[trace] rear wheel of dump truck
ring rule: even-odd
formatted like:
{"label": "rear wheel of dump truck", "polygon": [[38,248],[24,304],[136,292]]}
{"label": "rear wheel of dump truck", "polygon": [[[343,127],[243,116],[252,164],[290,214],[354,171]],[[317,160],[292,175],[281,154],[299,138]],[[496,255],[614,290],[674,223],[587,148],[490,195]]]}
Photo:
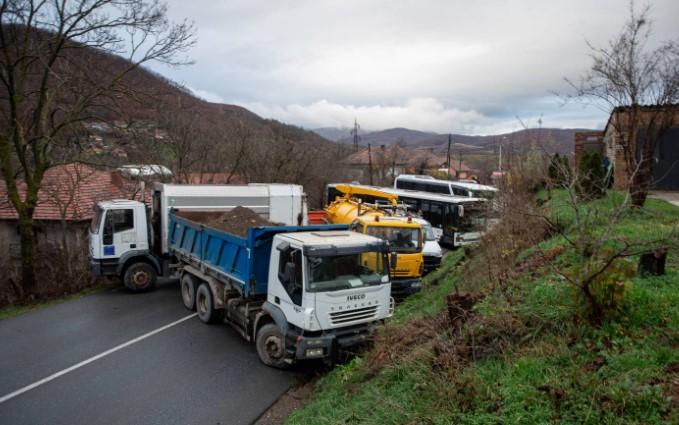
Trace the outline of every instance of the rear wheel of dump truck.
{"label": "rear wheel of dump truck", "polygon": [[155,269],[150,265],[146,263],[134,263],[127,267],[123,276],[123,282],[126,287],[133,292],[144,292],[152,289],[155,285],[157,277]]}
{"label": "rear wheel of dump truck", "polygon": [[195,301],[197,314],[201,321],[208,324],[216,323],[222,320],[223,310],[216,310],[214,307],[214,301],[211,289],[207,283],[201,283],[196,292]]}
{"label": "rear wheel of dump truck", "polygon": [[189,273],[184,273],[181,279],[181,294],[183,303],[185,307],[189,310],[195,310],[196,306],[196,296],[198,281],[194,276]]}
{"label": "rear wheel of dump truck", "polygon": [[285,351],[285,340],[277,325],[273,323],[269,323],[262,326],[257,333],[256,340],[256,347],[260,360],[265,364],[272,367],[283,369],[289,366],[289,365],[285,360],[286,349]]}

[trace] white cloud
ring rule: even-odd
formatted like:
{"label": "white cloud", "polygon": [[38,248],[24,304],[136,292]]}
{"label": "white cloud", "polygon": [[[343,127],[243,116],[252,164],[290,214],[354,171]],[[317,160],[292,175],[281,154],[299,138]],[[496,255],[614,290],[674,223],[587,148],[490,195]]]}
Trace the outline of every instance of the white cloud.
{"label": "white cloud", "polygon": [[412,129],[442,133],[475,134],[493,134],[519,130],[523,125],[534,127],[538,125],[537,120],[541,119],[544,126],[553,127],[586,128],[595,128],[604,117],[600,115],[594,117],[579,105],[567,105],[563,107],[553,99],[542,102],[543,108],[551,112],[547,114],[534,114],[522,115],[518,113],[499,118],[485,115],[474,110],[465,110],[448,106],[436,98],[414,98],[398,104],[357,106],[353,105],[343,105],[326,100],[322,100],[307,104],[271,105],[260,103],[235,102],[262,116],[274,118],[284,122],[300,125],[308,128],[331,127],[344,128],[351,127],[356,119],[364,130],[370,131],[396,127],[404,127]]}
{"label": "white cloud", "polygon": [[[539,0],[471,2],[467,0],[394,1],[390,0],[283,0],[274,2],[262,0],[231,0],[227,2],[169,0],[171,18],[195,20],[198,31],[198,45],[189,53],[197,62],[192,66],[178,69],[155,66],[161,73],[196,89],[197,95],[212,101],[235,101],[263,115],[307,126],[352,121],[354,114],[367,125],[417,126],[421,129],[436,131],[448,126],[471,132],[511,125],[515,115],[537,118],[542,113],[546,113],[545,125],[550,122],[566,124],[600,120],[601,113],[596,109],[575,112],[551,106],[545,110],[544,100],[550,91],[566,89],[562,78],[580,76],[590,64],[585,38],[599,46],[615,35],[627,17],[627,0],[575,0],[558,2]],[[678,37],[679,2],[675,0],[654,0],[652,6],[655,41]]]}
{"label": "white cloud", "polygon": [[366,106],[344,105],[323,100],[304,105],[298,104],[292,104],[284,106],[268,106],[261,103],[247,103],[242,105],[263,116],[273,117],[282,121],[292,123],[298,123],[307,127],[348,127],[353,125],[354,119],[358,119],[363,129],[368,130],[374,130],[395,127],[404,127],[434,131],[445,132],[454,129],[458,132],[467,132],[477,127],[489,124],[490,120],[475,111],[464,111],[454,108],[448,108],[437,99],[429,98],[416,98],[398,105],[372,105]]}

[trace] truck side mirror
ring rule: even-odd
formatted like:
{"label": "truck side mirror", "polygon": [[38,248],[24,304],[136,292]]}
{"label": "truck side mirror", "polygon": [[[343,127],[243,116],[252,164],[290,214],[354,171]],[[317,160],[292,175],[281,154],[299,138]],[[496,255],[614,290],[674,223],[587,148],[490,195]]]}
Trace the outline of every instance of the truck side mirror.
{"label": "truck side mirror", "polygon": [[392,270],[395,269],[396,269],[397,265],[398,255],[396,252],[392,252],[390,256],[390,266]]}

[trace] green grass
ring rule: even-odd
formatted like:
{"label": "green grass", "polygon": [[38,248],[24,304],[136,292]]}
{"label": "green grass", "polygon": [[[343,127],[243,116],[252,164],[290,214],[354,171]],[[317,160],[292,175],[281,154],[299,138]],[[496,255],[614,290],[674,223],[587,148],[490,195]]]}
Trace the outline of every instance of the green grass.
{"label": "green grass", "polygon": [[[372,352],[336,368],[317,382],[313,398],[287,420],[289,424],[518,424],[531,423],[588,424],[648,424],[679,423],[679,257],[676,249],[668,254],[668,273],[663,277],[632,277],[618,318],[593,327],[584,319],[571,287],[547,268],[518,277],[507,288],[491,290],[474,308],[477,317],[463,328],[463,337],[455,339],[448,330],[406,348],[387,345],[379,338]],[[445,296],[465,277],[463,267],[457,267],[448,272],[438,285],[426,284],[422,292],[400,304],[384,333],[417,329],[414,324],[435,316],[445,308]],[[613,233],[634,242],[648,241],[668,234],[679,220],[679,209],[661,200],[649,200],[642,211],[627,211]],[[441,367],[441,344],[473,340],[479,354]],[[573,225],[574,215],[562,205],[563,192],[554,192],[548,208],[566,229]],[[603,216],[623,198],[617,193],[612,193],[588,206]],[[542,250],[564,245],[564,238],[557,236],[541,243]],[[461,252],[452,252],[444,260],[443,270],[461,260]],[[388,353],[388,359],[380,369],[370,363],[377,353]],[[567,251],[556,260],[567,265],[574,253]],[[608,224],[603,219],[592,224],[592,231],[600,231]],[[535,252],[534,247],[518,257],[517,262]]]}
{"label": "green grass", "polygon": [[71,300],[102,292],[109,288],[107,285],[99,285],[93,287],[87,288],[79,292],[54,299],[25,305],[15,305],[9,306],[0,310],[0,321],[49,306],[59,304]]}

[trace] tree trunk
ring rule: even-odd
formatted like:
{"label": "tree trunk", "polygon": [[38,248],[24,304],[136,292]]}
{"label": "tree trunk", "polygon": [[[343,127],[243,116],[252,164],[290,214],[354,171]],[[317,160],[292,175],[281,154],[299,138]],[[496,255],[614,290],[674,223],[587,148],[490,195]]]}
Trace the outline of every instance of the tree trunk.
{"label": "tree trunk", "polygon": [[632,178],[630,183],[629,192],[631,197],[632,205],[639,208],[644,206],[652,181],[652,166],[653,164],[652,157],[646,155],[647,153],[645,148],[643,156],[640,160],[637,171]]}
{"label": "tree trunk", "polygon": [[35,248],[34,225],[33,218],[25,212],[19,214],[19,226],[21,246],[22,289],[24,294],[32,294],[35,287],[35,273],[34,269],[35,259]]}

